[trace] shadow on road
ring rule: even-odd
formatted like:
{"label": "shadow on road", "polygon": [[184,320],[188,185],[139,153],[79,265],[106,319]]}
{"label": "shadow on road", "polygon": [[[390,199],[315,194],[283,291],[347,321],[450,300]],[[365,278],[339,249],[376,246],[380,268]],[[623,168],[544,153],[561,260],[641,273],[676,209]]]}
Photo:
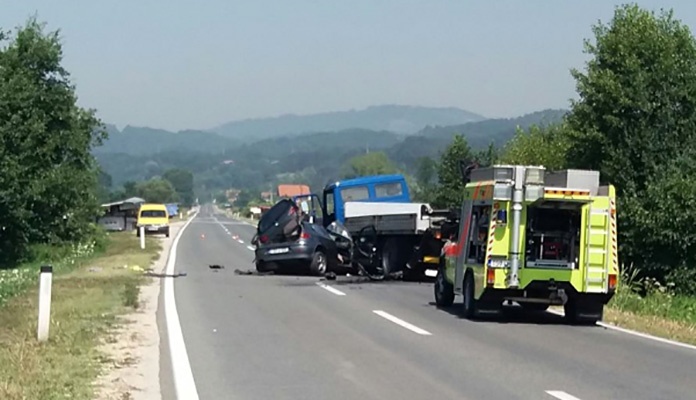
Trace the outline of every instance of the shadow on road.
{"label": "shadow on road", "polygon": [[[468,321],[479,323],[510,324],[558,325],[570,325],[563,316],[546,311],[531,311],[522,309],[520,306],[503,306],[501,313],[471,318],[466,318],[463,314],[463,304],[457,303],[450,307],[437,307],[433,301],[423,306],[436,308],[438,310]],[[587,326],[588,327],[594,327],[597,325]]]}

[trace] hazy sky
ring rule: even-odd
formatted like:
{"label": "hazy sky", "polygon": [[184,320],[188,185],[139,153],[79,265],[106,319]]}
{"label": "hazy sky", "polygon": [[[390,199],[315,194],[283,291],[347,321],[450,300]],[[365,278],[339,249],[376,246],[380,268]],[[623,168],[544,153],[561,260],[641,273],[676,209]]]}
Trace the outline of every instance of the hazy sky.
{"label": "hazy sky", "polygon": [[[177,0],[120,1],[70,0],[56,1],[0,0],[0,28],[9,29],[23,23],[35,12],[50,30],[61,29],[65,53],[64,65],[70,70],[83,106],[96,108],[102,120],[122,126],[127,124],[172,129],[209,128],[231,120],[294,113],[303,114],[389,104],[459,107],[491,117],[509,117],[546,108],[566,107],[576,91],[568,69],[583,66],[582,40],[591,36],[591,25],[598,20],[609,21],[616,1],[601,0],[563,1],[371,0],[317,1],[301,0],[261,1],[207,0],[198,2]],[[648,8],[674,8],[676,16],[693,28],[696,24],[696,0],[638,1]]]}

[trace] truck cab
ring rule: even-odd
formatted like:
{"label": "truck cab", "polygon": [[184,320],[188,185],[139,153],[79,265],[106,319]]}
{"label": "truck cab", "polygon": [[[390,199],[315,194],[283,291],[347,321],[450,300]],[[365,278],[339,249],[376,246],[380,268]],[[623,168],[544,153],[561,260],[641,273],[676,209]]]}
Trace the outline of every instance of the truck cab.
{"label": "truck cab", "polygon": [[407,183],[403,175],[397,174],[391,175],[381,175],[362,177],[333,182],[325,187],[323,191],[323,203],[326,212],[324,216],[323,224],[326,226],[334,221],[345,223],[345,202],[379,202],[402,203],[411,203],[411,198]]}

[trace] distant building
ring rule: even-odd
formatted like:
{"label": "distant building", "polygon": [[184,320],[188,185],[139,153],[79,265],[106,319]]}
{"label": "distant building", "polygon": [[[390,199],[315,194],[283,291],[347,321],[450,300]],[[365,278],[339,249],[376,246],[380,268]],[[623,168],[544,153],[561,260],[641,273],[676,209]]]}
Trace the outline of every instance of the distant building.
{"label": "distant building", "polygon": [[308,185],[294,184],[282,184],[277,187],[279,197],[291,197],[300,195],[311,194],[310,189]]}

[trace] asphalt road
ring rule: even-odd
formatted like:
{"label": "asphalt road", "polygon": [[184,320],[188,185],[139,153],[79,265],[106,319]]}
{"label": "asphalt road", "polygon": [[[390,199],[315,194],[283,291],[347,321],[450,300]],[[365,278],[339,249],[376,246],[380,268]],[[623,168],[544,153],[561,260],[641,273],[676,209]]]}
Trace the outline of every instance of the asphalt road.
{"label": "asphalt road", "polygon": [[[488,321],[470,321],[459,317],[455,311],[438,310],[433,304],[432,284],[396,282],[371,283],[345,277],[320,283],[317,277],[237,275],[234,270],[252,270],[253,251],[248,247],[255,228],[215,213],[205,206],[185,231],[179,242],[175,269],[188,275],[174,280],[176,304],[190,364],[200,399],[560,399],[696,399],[696,351],[596,327],[566,326],[557,315],[545,313],[525,318],[513,311],[508,316]],[[165,397],[173,396],[171,370],[164,367],[161,378]],[[225,269],[212,270],[210,264],[221,264]],[[163,364],[169,363],[169,355],[163,354]]]}

